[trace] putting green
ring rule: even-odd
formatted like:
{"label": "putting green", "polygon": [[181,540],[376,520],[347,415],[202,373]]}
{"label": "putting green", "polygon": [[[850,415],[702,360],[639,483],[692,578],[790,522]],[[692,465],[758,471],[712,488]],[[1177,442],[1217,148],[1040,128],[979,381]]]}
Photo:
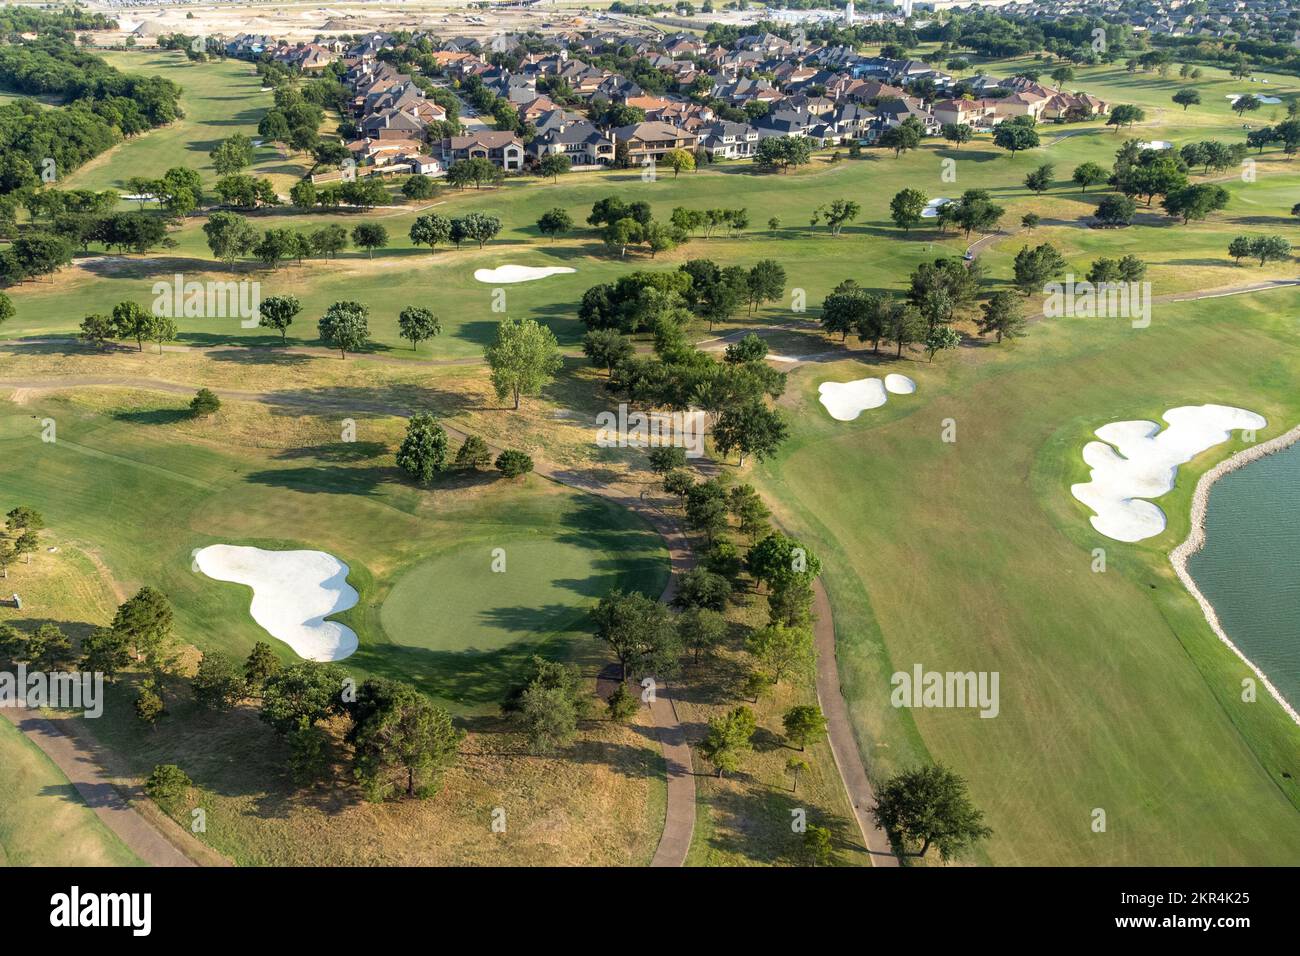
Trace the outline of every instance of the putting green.
{"label": "putting green", "polygon": [[[492,652],[520,642],[541,642],[553,634],[568,630],[584,621],[589,604],[611,587],[624,585],[629,555],[613,549],[597,534],[566,539],[535,533],[498,542],[466,545],[414,565],[396,582],[379,615],[385,631],[394,644],[443,652]],[[504,566],[493,552],[498,547],[504,554]],[[647,574],[661,574],[660,569],[646,567]],[[643,564],[631,556],[633,565]]]}

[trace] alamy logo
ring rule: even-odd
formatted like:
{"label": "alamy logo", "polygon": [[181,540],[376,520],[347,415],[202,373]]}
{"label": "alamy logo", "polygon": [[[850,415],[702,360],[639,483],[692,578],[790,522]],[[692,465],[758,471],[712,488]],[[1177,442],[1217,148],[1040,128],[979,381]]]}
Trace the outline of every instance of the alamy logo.
{"label": "alamy logo", "polygon": [[1145,328],[1150,325],[1151,311],[1151,284],[1147,282],[1076,282],[1073,274],[1067,274],[1064,282],[1051,281],[1045,284],[1044,317],[1049,318],[1131,318],[1133,328]]}
{"label": "alamy logo", "polygon": [[979,708],[981,718],[994,718],[1000,711],[999,696],[1000,672],[949,672],[925,671],[918,662],[911,672],[895,672],[891,678],[891,704],[896,708]]}
{"label": "alamy logo", "polygon": [[597,430],[596,443],[598,447],[648,447],[671,446],[685,448],[688,458],[699,458],[705,453],[703,444],[705,415],[703,411],[656,413],[630,412],[626,403],[620,403],[617,413],[609,411],[599,413],[596,417]]}
{"label": "alamy logo", "polygon": [[7,708],[22,707],[82,710],[85,718],[99,718],[103,712],[103,674],[99,672],[83,672],[79,673],[28,671],[25,664],[19,663],[16,673],[0,672],[0,707]]}
{"label": "alamy logo", "polygon": [[75,884],[68,893],[56,893],[51,898],[50,926],[61,928],[94,927],[129,927],[137,938],[147,936],[151,933],[151,893],[82,893]]}
{"label": "alamy logo", "polygon": [[253,328],[259,325],[261,300],[260,281],[185,281],[183,274],[174,274],[172,282],[156,281],[152,288],[153,301],[151,309],[153,315],[168,318],[216,318],[239,317],[243,328]]}

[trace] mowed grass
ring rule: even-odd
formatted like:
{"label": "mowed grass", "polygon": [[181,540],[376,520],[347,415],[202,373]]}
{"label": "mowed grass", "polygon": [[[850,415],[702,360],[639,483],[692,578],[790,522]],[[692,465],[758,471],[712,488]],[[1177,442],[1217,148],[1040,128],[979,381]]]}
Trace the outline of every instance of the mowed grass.
{"label": "mowed grass", "polygon": [[[548,325],[566,347],[576,346],[583,332],[576,308],[585,289],[637,269],[670,269],[696,256],[744,266],[773,257],[788,270],[787,297],[731,324],[765,324],[790,318],[795,288],[811,313],[834,286],[849,276],[871,288],[899,290],[919,262],[965,249],[966,237],[923,226],[905,237],[889,219],[889,199],[901,188],[919,188],[931,197],[954,197],[969,188],[987,188],[1007,210],[1002,229],[1014,233],[986,254],[998,282],[1010,274],[1010,261],[1022,244],[1051,241],[1062,247],[1080,276],[1099,254],[1121,255],[1141,248],[1156,294],[1212,284],[1231,284],[1251,278],[1291,275],[1287,266],[1276,264],[1244,274],[1225,254],[1234,235],[1280,232],[1300,246],[1300,231],[1286,198],[1300,190],[1300,166],[1273,148],[1257,156],[1256,182],[1242,182],[1234,169],[1221,175],[1234,197],[1228,209],[1192,226],[1174,225],[1157,206],[1140,212],[1139,223],[1160,228],[1101,231],[1077,228],[1104,189],[1082,194],[1068,180],[1074,167],[1087,159],[1111,166],[1116,148],[1127,138],[1240,141],[1245,132],[1219,92],[1242,85],[1211,69],[1203,82],[1205,105],[1184,112],[1166,99],[1182,83],[1128,75],[1121,67],[1083,70],[1071,87],[1093,90],[1118,102],[1138,102],[1149,110],[1146,123],[1118,133],[1100,123],[1040,126],[1042,148],[1011,157],[983,136],[959,149],[934,138],[901,159],[883,150],[866,150],[860,160],[831,163],[828,151],[795,175],[761,174],[748,162],[724,163],[675,177],[666,171],[649,183],[636,170],[568,174],[557,183],[532,177],[510,179],[499,189],[444,190],[431,204],[416,208],[323,214],[284,208],[251,216],[255,226],[313,228],[323,223],[381,222],[389,231],[390,245],[371,257],[354,249],[329,262],[313,260],[269,270],[244,262],[231,271],[211,260],[198,217],[190,219],[172,236],[176,248],[142,257],[90,257],[82,268],[66,270],[52,282],[30,282],[12,291],[19,311],[2,331],[8,337],[72,333],[83,316],[125,298],[149,307],[157,281],[246,279],[260,282],[262,296],[291,292],[303,301],[303,312],[288,333],[294,343],[316,342],[316,320],[334,300],[355,299],[370,304],[373,347],[399,357],[465,358],[480,353],[503,316],[530,316]],[[593,202],[608,195],[650,202],[656,216],[666,220],[673,207],[746,207],[752,224],[739,236],[701,237],[653,259],[644,253],[610,254],[585,222]],[[406,235],[416,215],[430,211],[453,216],[476,210],[500,216],[505,228],[486,248],[416,248]],[[180,319],[181,341],[196,344],[271,341],[262,329],[241,330],[237,318]],[[473,280],[473,271],[505,264],[571,266],[577,273],[495,288]],[[398,335],[396,317],[405,305],[425,305],[440,315],[445,333],[414,351]],[[160,57],[188,88],[258,80],[238,77],[239,63],[193,65]],[[863,212],[836,240],[808,223],[812,210],[841,198],[859,201]],[[554,243],[538,234],[535,220],[552,206],[568,210],[578,227]],[[1043,197],[1022,186],[1026,173],[1046,161],[1056,166],[1056,185]],[[1296,79],[1275,77],[1266,91],[1287,98],[1300,92]],[[1027,234],[1017,226],[1022,215],[1033,210],[1044,218],[1044,227]],[[118,149],[142,148],[171,129],[153,133]],[[1011,72],[1029,61],[993,63],[994,71]],[[1248,121],[1261,123],[1281,107],[1269,107]],[[955,181],[945,177],[945,161],[955,161]],[[215,99],[194,109],[195,115],[225,102]],[[208,76],[219,68],[236,76]]]}
{"label": "mowed grass", "polygon": [[[182,166],[197,170],[209,187],[218,179],[207,154],[223,140],[239,132],[258,140],[257,124],[274,101],[271,92],[261,92],[261,83],[251,64],[234,60],[191,64],[180,51],[97,51],[97,55],[122,72],[161,76],[182,86],[180,104],[185,116],[169,125],[131,138],[72,172],[58,184],[63,188],[126,190],[126,181],[132,177],[159,178],[169,167]],[[297,157],[284,157],[270,144],[256,148],[254,165],[244,172],[271,178],[278,189],[285,191],[305,173],[306,165]],[[137,202],[124,203],[123,208],[138,208]]]}
{"label": "mowed grass", "polygon": [[[1179,472],[1177,490],[1157,501],[1170,520],[1166,533],[1132,546],[1093,533],[1087,510],[1069,495],[1069,484],[1087,479],[1080,452],[1097,427],[1119,419],[1152,418],[1177,405],[1217,402],[1256,410],[1270,421],[1261,441],[1300,422],[1298,292],[1279,290],[1255,295],[1160,306],[1149,329],[1134,329],[1124,320],[1064,320],[1036,323],[1028,338],[1014,344],[966,349],[937,363],[862,359],[803,370],[789,398],[794,439],[758,474],[763,485],[821,556],[835,613],[842,681],[867,767],[876,779],[929,759],[945,762],[966,777],[995,834],[984,849],[988,861],[1005,864],[1261,864],[1293,861],[1300,850],[1300,790],[1295,782],[1298,730],[1270,699],[1243,704],[1239,688],[1250,671],[1217,641],[1168,565],[1167,552],[1187,535],[1190,491],[1203,470],[1242,446],[1238,439],[1204,453]],[[890,674],[919,665],[934,671],[997,671],[1001,682],[1001,711],[993,720],[959,709],[897,710],[890,706]],[[920,387],[851,423],[833,422],[817,402],[816,385],[891,370],[912,375]],[[1106,812],[1106,833],[1090,829],[1096,808]],[[1106,572],[1093,573],[1095,548],[1106,554]],[[957,440],[941,440],[950,423]]]}
{"label": "mowed grass", "polygon": [[5,770],[0,776],[0,866],[122,866],[139,865],[137,858],[94,814],[60,770],[7,719],[0,718],[0,764]]}
{"label": "mowed grass", "polygon": [[[207,442],[182,439],[185,417],[175,412],[176,400],[106,409],[71,398],[47,396],[29,407],[6,405],[0,419],[0,497],[36,506],[70,543],[95,551],[127,592],[148,583],[165,591],[176,607],[178,637],[200,648],[243,656],[267,634],[250,619],[248,589],[208,579],[190,569],[193,549],[220,542],[279,548],[306,547],[325,550],[347,563],[361,602],[342,616],[361,635],[362,648],[346,663],[350,671],[408,679],[459,713],[493,712],[532,654],[591,661],[600,657],[599,647],[580,625],[586,610],[607,587],[619,586],[659,594],[668,566],[658,536],[624,509],[533,477],[518,483],[496,479],[495,473],[451,476],[429,490],[413,485],[395,468],[387,435],[400,435],[400,420],[362,425],[365,440],[338,442],[333,421],[317,423],[315,444],[274,447],[222,446],[219,422]],[[452,630],[463,626],[481,635],[490,653],[394,644],[385,632],[379,611],[393,585],[409,568],[472,545],[481,551],[483,560],[461,568],[450,608],[433,589],[406,607],[412,618],[439,618]],[[491,571],[491,548],[525,545],[512,572],[533,584],[520,588]],[[44,444],[32,426],[47,417],[57,422],[58,442]],[[561,560],[548,569],[538,549],[545,541],[559,541]],[[529,602],[539,596],[548,601],[539,617]],[[285,660],[294,659],[287,647],[271,642]]]}

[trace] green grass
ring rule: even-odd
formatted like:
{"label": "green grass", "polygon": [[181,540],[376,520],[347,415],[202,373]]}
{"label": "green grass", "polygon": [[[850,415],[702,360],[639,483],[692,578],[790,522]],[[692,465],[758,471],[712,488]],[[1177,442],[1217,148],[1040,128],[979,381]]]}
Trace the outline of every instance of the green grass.
{"label": "green grass", "polygon": [[138,859],[98,818],[59,769],[6,719],[0,718],[0,764],[5,770],[0,776],[0,866],[120,866],[139,865]]}
{"label": "green grass", "polygon": [[[0,499],[31,504],[67,539],[93,547],[128,591],[147,583],[164,590],[176,607],[178,637],[201,648],[243,656],[266,635],[248,615],[248,589],[215,582],[190,570],[192,550],[214,543],[325,550],[348,564],[361,601],[340,617],[358,632],[362,648],[345,663],[349,671],[409,679],[458,712],[493,711],[532,653],[585,660],[598,656],[599,647],[579,624],[603,584],[619,584],[659,594],[668,571],[659,537],[624,508],[532,478],[520,483],[497,480],[492,472],[476,477],[452,476],[428,491],[409,484],[393,466],[391,449],[377,441],[272,449],[231,448],[179,440],[165,410],[103,410],[56,397],[42,402],[37,416],[55,418],[59,441],[44,445],[30,428],[32,409],[0,404]],[[400,646],[387,635],[378,609],[407,570],[450,554],[462,555],[471,541],[482,550],[484,561],[456,563],[454,596],[441,600],[437,589],[427,590],[418,609],[409,604],[388,619],[410,627],[408,614],[437,619],[451,631],[463,624],[488,653],[469,653],[443,646]],[[504,576],[491,572],[489,550],[505,546],[509,570]],[[554,567],[539,558],[536,542],[561,541]],[[293,652],[272,641],[286,661]],[[533,600],[546,601],[539,618]]]}
{"label": "green grass", "polygon": [[[1132,546],[1095,534],[1068,485],[1086,478],[1080,450],[1096,427],[1117,419],[1154,418],[1171,406],[1215,401],[1256,410],[1270,421],[1261,441],[1300,422],[1298,292],[1276,291],[1252,296],[1158,307],[1151,329],[1137,330],[1118,320],[1067,320],[1036,324],[1023,342],[968,350],[939,363],[880,361],[917,379],[919,390],[847,424],[831,421],[816,401],[816,384],[888,370],[851,361],[823,367],[802,378],[791,402],[795,437],[761,473],[762,483],[821,555],[835,612],[842,679],[864,758],[876,778],[932,758],[962,772],[997,835],[986,845],[987,860],[1005,864],[1284,864],[1300,851],[1300,796],[1293,765],[1299,731],[1270,699],[1244,705],[1236,695],[1247,669],[1217,641],[1168,565],[1166,552],[1187,535],[1190,490],[1201,472],[1239,446],[1237,442],[1208,451],[1179,472],[1177,490],[1158,501],[1170,519],[1166,533]],[[993,670],[1001,674],[1001,714],[991,721],[962,710],[894,710],[889,704],[889,675],[918,663],[928,670]],[[1089,830],[1092,809],[1104,808],[1110,823],[1105,835]],[[1090,571],[1096,546],[1108,553],[1107,573]],[[948,419],[956,422],[956,443],[940,441]]]}

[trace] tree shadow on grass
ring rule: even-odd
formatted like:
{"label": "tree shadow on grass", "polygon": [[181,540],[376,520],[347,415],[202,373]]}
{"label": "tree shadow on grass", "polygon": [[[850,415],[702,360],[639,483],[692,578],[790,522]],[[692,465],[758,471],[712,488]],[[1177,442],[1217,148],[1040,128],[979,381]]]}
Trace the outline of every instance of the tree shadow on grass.
{"label": "tree shadow on grass", "polygon": [[831,831],[833,848],[839,852],[862,845],[850,833],[846,821],[836,818],[826,818],[814,808],[809,807],[799,794],[781,790],[755,782],[737,780],[733,775],[730,786],[721,786],[708,798],[714,813],[714,826],[707,839],[708,844],[719,851],[744,857],[757,862],[775,865],[801,865],[803,835],[793,831],[791,825],[797,811],[806,812],[808,825],[824,826]]}
{"label": "tree shadow on grass", "polygon": [[337,463],[352,463],[372,459],[388,452],[390,447],[384,442],[372,441],[360,441],[344,442],[340,441],[326,444],[285,449],[274,457],[279,460],[314,459],[324,462]]}
{"label": "tree shadow on grass", "polygon": [[113,420],[131,424],[146,425],[170,425],[191,419],[193,415],[188,408],[165,408],[159,409],[116,411],[112,413]]}
{"label": "tree shadow on grass", "polygon": [[243,477],[247,483],[312,494],[323,494],[375,496],[383,486],[401,482],[404,476],[398,469],[379,467],[347,467],[304,466],[292,468],[269,469],[251,472]]}

